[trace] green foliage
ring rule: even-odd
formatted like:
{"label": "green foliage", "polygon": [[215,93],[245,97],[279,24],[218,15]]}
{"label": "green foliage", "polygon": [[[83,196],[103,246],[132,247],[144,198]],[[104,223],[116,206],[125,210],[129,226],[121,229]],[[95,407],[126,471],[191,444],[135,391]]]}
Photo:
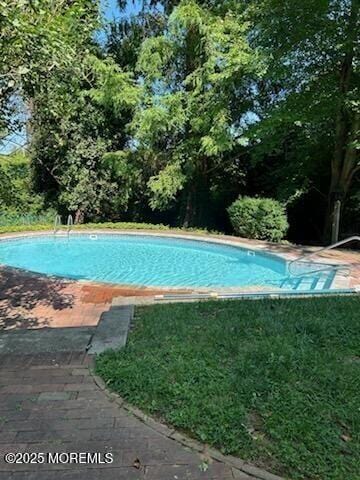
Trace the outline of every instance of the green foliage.
{"label": "green foliage", "polygon": [[[240,143],[245,126],[240,127],[237,123],[246,110],[246,102],[242,102],[241,91],[247,86],[248,78],[260,76],[262,68],[259,56],[250,47],[247,40],[248,24],[231,12],[222,16],[209,13],[193,0],[184,0],[173,10],[161,35],[146,39],[142,46],[137,66],[144,84],[142,100],[135,114],[131,127],[136,143],[137,154],[150,160],[151,178],[148,183],[151,207],[163,210],[171,206],[175,198],[189,195],[189,191],[194,190],[199,182],[204,185],[209,182],[208,175],[224,169],[223,156]],[[187,213],[193,218],[197,206],[188,201]],[[211,190],[209,183],[206,187],[208,196]]]}
{"label": "green foliage", "polygon": [[278,242],[283,239],[288,229],[288,225],[286,213],[284,206],[277,201],[269,198],[258,198],[242,197],[235,201],[228,209],[229,216],[233,227],[237,235],[248,238]]}
{"label": "green foliage", "polygon": [[20,152],[9,155],[0,155],[0,199],[1,223],[16,222],[16,218],[20,216],[34,216],[35,221],[44,209],[44,201],[43,196],[35,194],[32,187],[31,171],[29,158],[24,154]]}
{"label": "green foliage", "polygon": [[108,152],[103,155],[103,167],[110,173],[110,178],[116,187],[114,192],[113,205],[117,212],[126,212],[128,209],[130,201],[136,198],[141,199],[143,192],[143,172],[140,163],[132,151],[118,151],[116,152]]}
{"label": "green foliage", "polygon": [[[109,106],[109,98],[117,81],[123,91],[127,80],[109,60],[102,63],[89,53],[95,51],[92,38],[95,29],[98,25],[98,0],[53,1],[47,0],[41,2],[15,1],[9,0],[6,12],[1,18],[4,24],[4,39],[0,51],[2,58],[1,82],[12,85],[8,95],[22,99],[30,116],[27,127],[31,133],[31,159],[37,191],[46,194],[47,199],[62,209],[77,211],[78,218],[83,219],[85,215],[98,215],[101,205],[113,195],[112,183],[107,181],[108,176],[97,168],[108,145],[107,137],[108,131],[103,132],[105,111]],[[119,110],[125,101],[121,102],[121,95],[115,95],[113,106]],[[103,111],[97,111],[93,103],[103,106]],[[124,94],[129,95],[129,89]]]}
{"label": "green foliage", "polygon": [[149,188],[152,194],[152,197],[150,201],[150,206],[154,209],[167,209],[170,200],[174,200],[178,192],[182,189],[186,179],[185,175],[182,172],[180,164],[176,164],[169,164],[156,176],[151,177],[148,183]]}
{"label": "green foliage", "polygon": [[[93,217],[100,214],[103,203],[114,195],[115,189],[107,172],[100,169],[101,162],[102,158],[106,151],[106,142],[99,138],[91,138],[84,133],[75,128],[68,149],[65,159],[66,163],[66,167],[62,173],[61,180],[64,188],[60,194],[59,199],[59,203],[65,206],[66,210],[72,212],[76,212],[81,215]],[[79,221],[83,221],[85,217],[80,217]]]}
{"label": "green foliage", "polygon": [[360,386],[358,347],[360,340],[359,297],[287,300],[208,302],[171,305],[156,305],[138,310],[135,327],[130,333],[126,347],[118,351],[109,351],[97,358],[96,370],[109,386],[129,402],[180,430],[184,430],[199,440],[287,478],[297,479],[357,480],[360,455],[360,414],[358,406],[358,393]]}
{"label": "green foliage", "polygon": [[[186,225],[206,225],[229,229],[224,208],[240,195],[274,197],[288,207],[292,235],[301,235],[300,240],[320,238],[322,218],[330,219],[334,201],[341,198],[344,212],[343,228],[356,228],[359,170],[359,50],[357,33],[360,27],[359,2],[355,0],[341,1],[305,0],[295,5],[292,0],[237,1],[233,0],[145,0],[141,12],[130,17],[125,14],[111,24],[106,45],[95,44],[99,22],[99,0],[52,1],[0,0],[0,138],[8,137],[26,123],[26,138],[30,142],[31,168],[38,197],[34,197],[34,210],[41,210],[42,198],[62,212],[73,211],[79,220],[135,219]],[[3,168],[0,172],[1,207],[18,211],[19,198]],[[129,1],[121,0],[121,8],[127,9]],[[310,207],[314,200],[317,204],[316,210]]]}
{"label": "green foliage", "polygon": [[20,214],[12,210],[4,212],[0,214],[0,233],[28,231],[49,230],[54,221],[56,211],[52,209],[48,209],[41,213]]}
{"label": "green foliage", "polygon": [[132,74],[127,72],[123,72],[110,58],[102,60],[94,56],[90,56],[86,59],[91,72],[95,78],[95,85],[88,93],[89,97],[93,99],[98,104],[104,107],[108,110],[112,110],[117,116],[121,115],[124,109],[131,109],[135,107],[139,100],[140,88],[136,85]]}
{"label": "green foliage", "polygon": [[[55,197],[61,209],[75,213],[77,221],[102,218],[113,215],[118,217],[126,210],[132,183],[131,179],[124,180],[124,170],[120,180],[114,173],[116,169],[109,164],[110,158],[114,161],[117,157],[113,152],[124,146],[126,139],[123,122],[126,122],[138,98],[138,90],[131,75],[123,73],[110,59],[103,61],[90,54],[86,59],[86,73],[91,82],[84,84],[81,76],[64,76],[48,83],[46,91],[39,93],[34,100],[37,107],[32,121],[36,133],[33,138],[32,147],[32,155],[39,190],[46,190],[50,197]],[[121,189],[125,184],[129,187],[125,191]]]}
{"label": "green foliage", "polygon": [[48,79],[64,71],[79,75],[82,70],[84,57],[90,44],[94,29],[98,26],[98,18],[99,8],[97,0],[75,0],[70,2],[62,0],[55,2],[51,0],[32,1],[26,0],[1,0],[0,5],[0,56],[2,60],[0,64],[0,129],[12,127],[12,123],[18,123],[10,116],[18,110],[19,100],[14,102],[14,96],[22,98],[25,102],[30,101],[34,93],[44,86]]}
{"label": "green foliage", "polygon": [[315,190],[328,198],[327,210],[323,209],[322,215],[325,219],[325,234],[328,234],[334,202],[339,199],[344,203],[360,167],[360,157],[355,145],[359,134],[360,116],[358,104],[360,82],[358,33],[360,28],[360,5],[358,0],[343,1],[339,0],[331,1],[305,0],[301,2],[271,0],[251,1],[247,14],[253,23],[253,43],[266,53],[268,68],[265,82],[254,104],[261,120],[253,133],[254,153],[266,159],[281,155],[283,162],[278,172],[273,183],[276,189],[293,196],[301,190],[302,195]]}

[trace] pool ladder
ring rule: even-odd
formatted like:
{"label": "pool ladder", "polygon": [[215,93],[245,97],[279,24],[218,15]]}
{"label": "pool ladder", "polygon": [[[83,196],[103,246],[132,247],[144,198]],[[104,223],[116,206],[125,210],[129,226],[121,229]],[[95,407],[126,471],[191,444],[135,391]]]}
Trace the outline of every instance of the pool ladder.
{"label": "pool ladder", "polygon": [[323,248],[317,250],[308,254],[302,256],[293,260],[288,263],[287,268],[289,274],[294,277],[300,277],[311,274],[318,273],[330,270],[334,270],[347,269],[348,265],[340,264],[327,265],[322,268],[318,269],[301,272],[294,272],[293,267],[298,263],[308,260],[317,255],[326,251],[334,249],[338,247],[355,241],[360,242],[360,236],[356,235],[335,243]]}
{"label": "pool ladder", "polygon": [[66,236],[69,238],[72,229],[74,224],[72,215],[70,213],[67,218],[66,229],[66,233],[63,233],[61,229],[62,225],[62,220],[60,215],[56,213],[54,221],[54,230],[53,232],[54,236]]}

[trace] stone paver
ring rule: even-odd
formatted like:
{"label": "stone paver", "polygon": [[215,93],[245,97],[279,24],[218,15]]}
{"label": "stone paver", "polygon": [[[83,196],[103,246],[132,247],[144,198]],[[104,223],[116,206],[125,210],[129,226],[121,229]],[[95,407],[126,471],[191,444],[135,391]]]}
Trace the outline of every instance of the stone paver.
{"label": "stone paver", "polygon": [[[134,312],[134,306],[117,306],[102,314],[98,325],[94,327],[19,329],[6,330],[0,333],[0,355],[4,354],[23,355],[29,354],[56,353],[76,351],[86,351],[90,354],[99,354],[108,349],[117,349],[125,346],[130,325]],[[18,385],[17,377],[9,376],[5,377],[0,374],[0,378],[7,382],[6,393],[34,393],[34,386],[32,382],[37,379],[32,376],[23,379],[22,385]],[[63,389],[71,392],[73,383],[78,383],[76,374],[73,378],[65,377],[63,384],[67,383]],[[48,374],[46,378],[48,384],[60,384],[61,376]],[[77,386],[78,391],[88,390],[88,385]]]}
{"label": "stone paver", "polygon": [[[94,382],[88,368],[91,358],[82,352],[53,354],[21,355],[6,354],[0,355],[0,480],[116,480],[226,480],[236,478],[247,480],[247,476],[220,462],[211,462],[206,469],[201,456],[159,433],[143,423],[110,399]],[[10,465],[5,463],[3,457],[5,452],[33,452],[52,453],[69,452],[113,453],[114,463],[104,465],[94,464],[24,464]]]}
{"label": "stone paver", "polygon": [[97,327],[79,327],[77,328],[56,328],[26,329],[6,331],[1,333],[0,338],[0,353],[27,354],[42,353],[46,352],[51,353],[58,352],[81,351],[85,351]]}
{"label": "stone paver", "polygon": [[134,306],[124,306],[112,307],[109,311],[102,314],[101,319],[97,327],[91,340],[91,344],[88,350],[89,354],[99,354],[108,349],[117,349],[125,347],[130,324],[134,314]]}

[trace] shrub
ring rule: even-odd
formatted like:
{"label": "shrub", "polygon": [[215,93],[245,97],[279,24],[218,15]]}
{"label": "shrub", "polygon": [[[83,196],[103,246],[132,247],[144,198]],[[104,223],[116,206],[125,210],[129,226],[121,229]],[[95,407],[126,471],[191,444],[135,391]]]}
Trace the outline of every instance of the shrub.
{"label": "shrub", "polygon": [[[207,234],[218,235],[219,232],[193,228],[172,228],[166,225],[160,224],[137,223],[129,222],[104,222],[100,223],[87,223],[74,225],[74,230],[87,230],[102,229],[125,230],[146,230],[161,231],[179,233],[184,233]],[[36,224],[29,221],[30,216],[13,218],[12,221],[2,222],[2,218],[0,214],[0,234],[6,233],[17,232],[53,230],[55,211],[53,212],[48,212],[46,216],[38,217],[39,222]],[[66,224],[61,227],[66,229]]]}
{"label": "shrub", "polygon": [[0,214],[0,228],[3,227],[6,229],[6,227],[10,227],[17,226],[21,227],[23,226],[28,228],[29,226],[46,225],[53,225],[56,212],[55,210],[50,209],[38,214],[28,213],[30,214],[22,214],[18,212],[10,210],[6,210]]}
{"label": "shrub", "polygon": [[269,198],[261,198],[241,197],[228,208],[230,220],[236,234],[248,238],[273,241],[278,242],[284,237],[288,229],[288,222],[285,207],[279,202]]}

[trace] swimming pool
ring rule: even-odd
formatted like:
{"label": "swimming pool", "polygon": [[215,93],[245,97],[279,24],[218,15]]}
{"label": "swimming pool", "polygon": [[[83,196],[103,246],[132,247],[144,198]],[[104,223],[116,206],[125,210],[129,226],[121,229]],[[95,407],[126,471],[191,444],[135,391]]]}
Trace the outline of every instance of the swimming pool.
{"label": "swimming pool", "polygon": [[237,247],[202,241],[146,235],[106,234],[93,235],[85,234],[74,234],[69,238],[50,235],[29,236],[0,240],[0,264],[45,274],[69,278],[120,284],[167,287],[235,287],[259,285],[276,286],[286,277],[286,262],[279,257],[256,252]]}
{"label": "swimming pool", "polygon": [[309,275],[299,278],[289,276],[285,258],[261,251],[256,251],[234,245],[223,244],[211,239],[208,241],[176,237],[139,234],[98,233],[94,234],[72,233],[70,237],[45,234],[4,238],[0,240],[0,264],[42,274],[72,279],[136,286],[195,289],[200,288],[214,289],[219,288],[266,287],[296,290],[330,289],[335,273]]}

